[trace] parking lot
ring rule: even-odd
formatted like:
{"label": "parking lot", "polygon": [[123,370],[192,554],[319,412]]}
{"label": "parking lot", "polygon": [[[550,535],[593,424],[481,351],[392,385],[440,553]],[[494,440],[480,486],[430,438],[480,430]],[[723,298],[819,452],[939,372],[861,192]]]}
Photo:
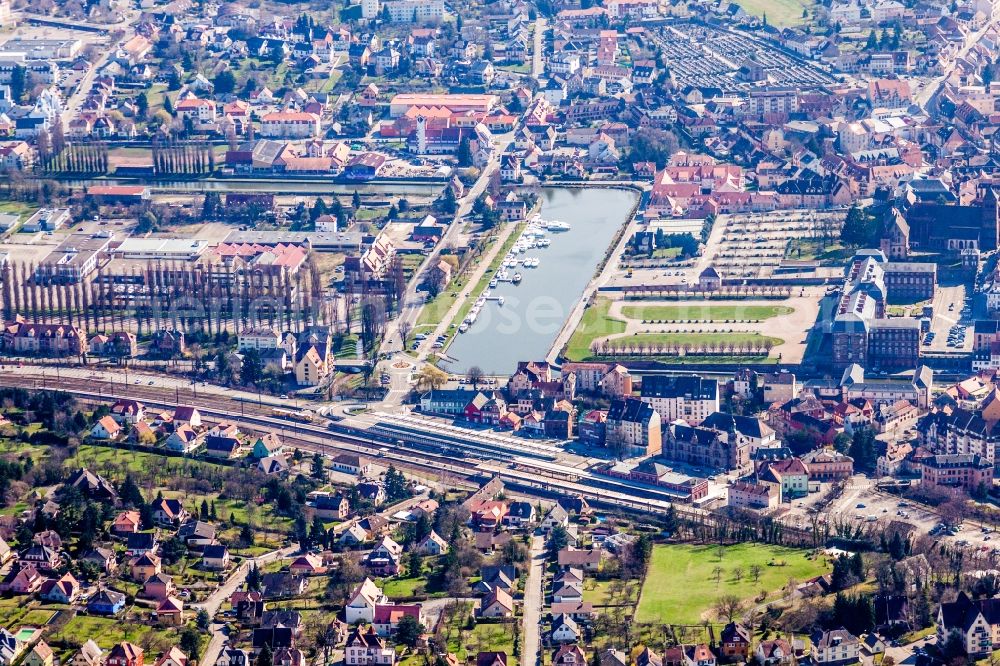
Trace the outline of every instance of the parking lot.
{"label": "parking lot", "polygon": [[794,210],[759,213],[737,214],[720,216],[705,249],[708,264],[712,265],[724,277],[762,278],[771,277],[785,259],[789,242],[794,239],[806,239],[811,240],[832,239],[838,236],[846,215],[845,211]]}
{"label": "parking lot", "polygon": [[679,22],[662,28],[654,37],[663,50],[664,61],[679,89],[688,86],[699,88],[714,87],[726,91],[749,91],[759,84],[738,77],[739,65],[751,59],[760,64],[772,85],[812,87],[830,84],[834,81],[829,74],[809,63],[777,48],[774,44],[757,39],[747,34],[710,26],[684,22]]}
{"label": "parking lot", "polygon": [[922,341],[922,348],[926,351],[950,351],[971,352],[974,340],[971,329],[974,324],[971,298],[967,297],[967,290],[964,284],[948,286],[938,286],[933,303],[934,314],[929,334],[925,335]]}
{"label": "parking lot", "polygon": [[[874,528],[884,528],[891,522],[907,523],[914,526],[918,534],[931,534],[939,541],[948,541],[960,546],[1000,554],[1000,532],[995,532],[992,525],[986,526],[967,520],[952,533],[937,528],[942,518],[930,507],[877,489],[874,481],[858,474],[848,481],[842,495],[821,511],[821,520],[834,522],[871,524]],[[829,486],[824,485],[823,489],[789,505],[783,520],[803,526],[809,525],[813,512],[809,510],[826,497]]]}

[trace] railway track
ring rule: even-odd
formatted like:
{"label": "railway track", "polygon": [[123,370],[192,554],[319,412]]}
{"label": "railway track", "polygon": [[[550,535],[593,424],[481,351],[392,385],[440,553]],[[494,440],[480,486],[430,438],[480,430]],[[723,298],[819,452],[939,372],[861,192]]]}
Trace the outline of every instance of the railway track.
{"label": "railway track", "polygon": [[[680,516],[708,523],[714,522],[710,511],[675,503],[672,498],[652,487],[644,487],[611,478],[590,477],[582,472],[578,477],[553,471],[550,466],[527,457],[514,458],[510,451],[483,452],[481,443],[462,442],[451,438],[434,443],[429,434],[351,431],[335,425],[333,430],[322,426],[275,418],[272,411],[275,407],[207,394],[197,394],[196,389],[171,389],[77,378],[63,378],[56,381],[0,374],[0,386],[38,390],[63,390],[85,400],[108,402],[124,399],[140,400],[150,407],[172,409],[179,404],[194,404],[209,421],[232,421],[280,433],[281,437],[302,450],[328,456],[344,453],[360,454],[373,458],[383,458],[401,468],[433,478],[445,478],[450,485],[466,485],[471,488],[490,476],[499,476],[503,481],[525,495],[549,498],[560,495],[580,495],[593,504],[618,510],[647,513],[662,513],[672,506]],[[414,438],[408,444],[400,436]],[[440,451],[432,450],[431,446],[440,446]],[[466,457],[457,458],[457,451]]]}

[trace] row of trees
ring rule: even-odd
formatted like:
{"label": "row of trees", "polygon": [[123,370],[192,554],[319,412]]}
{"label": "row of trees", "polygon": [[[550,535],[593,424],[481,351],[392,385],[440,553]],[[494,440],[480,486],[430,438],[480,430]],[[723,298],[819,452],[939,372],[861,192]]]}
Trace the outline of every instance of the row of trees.
{"label": "row of trees", "polygon": [[152,146],[152,156],[154,173],[158,175],[201,175],[213,173],[216,168],[216,160],[213,146],[205,141],[169,141],[154,140]]}
{"label": "row of trees", "polygon": [[705,356],[709,355],[728,356],[768,355],[774,346],[774,341],[769,338],[736,341],[699,343],[687,342],[660,342],[641,340],[633,341],[626,337],[624,338],[599,340],[591,343],[590,349],[595,355],[605,357],[654,356],[680,355],[689,356],[694,355]]}
{"label": "row of trees", "polygon": [[[90,141],[59,144],[57,140],[57,133],[53,132],[51,143],[47,134],[39,135],[38,144],[39,161],[41,170],[45,173],[52,174],[80,174],[87,175],[106,174],[109,169],[109,158],[107,145],[101,141]],[[61,136],[61,129],[58,134]]]}
{"label": "row of trees", "polygon": [[[651,286],[631,286],[624,289],[625,299],[650,299],[661,300],[706,298],[706,292],[693,286],[683,286],[674,288]],[[789,287],[766,284],[762,285],[751,285],[725,286],[721,289],[710,294],[711,297],[736,299],[751,298],[785,299],[791,297],[793,290]]]}

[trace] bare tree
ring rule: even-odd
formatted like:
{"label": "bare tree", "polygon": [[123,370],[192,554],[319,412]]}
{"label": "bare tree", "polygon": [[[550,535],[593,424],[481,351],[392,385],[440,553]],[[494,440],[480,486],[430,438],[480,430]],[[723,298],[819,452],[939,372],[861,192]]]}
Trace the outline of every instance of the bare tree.
{"label": "bare tree", "polygon": [[468,383],[472,385],[474,390],[478,390],[478,385],[484,380],[484,371],[478,366],[473,365],[467,370],[466,377]]}
{"label": "bare tree", "polygon": [[720,618],[731,622],[742,613],[744,606],[742,600],[735,595],[723,595],[716,600],[714,607],[716,613]]}

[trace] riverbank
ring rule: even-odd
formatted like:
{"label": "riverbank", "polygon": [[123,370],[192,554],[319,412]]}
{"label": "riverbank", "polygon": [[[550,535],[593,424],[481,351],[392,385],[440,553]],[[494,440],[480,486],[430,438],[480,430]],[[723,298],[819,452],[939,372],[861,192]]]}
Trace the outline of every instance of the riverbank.
{"label": "riverbank", "polygon": [[425,178],[353,180],[340,178],[293,177],[283,175],[279,177],[271,176],[194,177],[188,178],[173,176],[168,178],[108,177],[83,178],[77,177],[46,177],[45,180],[53,180],[73,189],[84,189],[94,186],[148,186],[155,194],[186,194],[208,192],[258,192],[295,195],[351,194],[355,191],[364,193],[406,195],[436,197],[448,182],[448,178]]}

